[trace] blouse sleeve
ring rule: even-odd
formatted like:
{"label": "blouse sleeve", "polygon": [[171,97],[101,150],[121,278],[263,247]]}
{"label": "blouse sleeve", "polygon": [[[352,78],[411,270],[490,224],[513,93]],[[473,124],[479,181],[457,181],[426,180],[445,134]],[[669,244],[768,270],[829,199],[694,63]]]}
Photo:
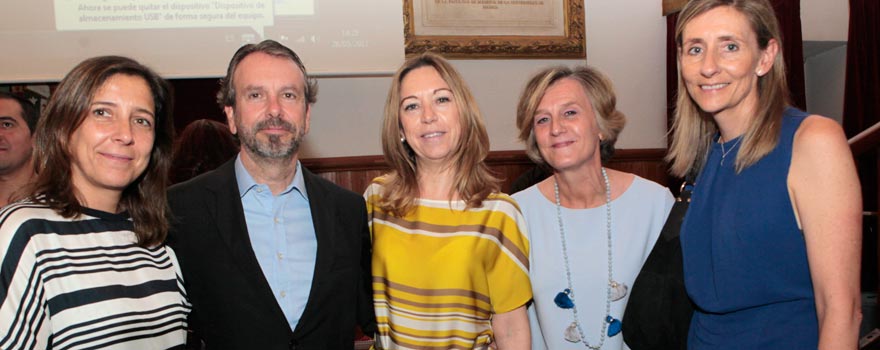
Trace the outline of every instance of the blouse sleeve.
{"label": "blouse sleeve", "polygon": [[363,195],[365,201],[367,212],[367,219],[371,237],[372,237],[372,227],[375,208],[376,210],[376,205],[380,199],[382,191],[382,186],[380,180],[382,178],[375,178],[367,187]]}
{"label": "blouse sleeve", "polygon": [[499,249],[493,254],[489,254],[486,271],[491,301],[494,313],[505,313],[525,305],[532,297],[529,275],[529,244],[527,236],[527,227],[520,210],[513,199],[506,195],[498,195],[496,199],[492,213],[493,218],[489,221],[488,225],[497,227],[499,239],[497,245]]}

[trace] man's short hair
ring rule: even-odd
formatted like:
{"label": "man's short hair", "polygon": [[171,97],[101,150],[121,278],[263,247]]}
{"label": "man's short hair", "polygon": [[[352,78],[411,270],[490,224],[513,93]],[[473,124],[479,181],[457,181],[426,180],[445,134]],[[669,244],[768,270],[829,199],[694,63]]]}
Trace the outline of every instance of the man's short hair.
{"label": "man's short hair", "polygon": [[39,116],[36,105],[23,96],[16,94],[0,91],[0,99],[6,99],[16,101],[22,110],[22,117],[27,125],[31,133],[33,133],[35,129]]}
{"label": "man's short hair", "polygon": [[304,81],[304,94],[306,105],[310,105],[315,103],[317,99],[317,83],[314,78],[310,77],[302,61],[294,51],[287,47],[273,40],[265,40],[257,44],[248,44],[239,48],[232,58],[228,67],[226,76],[220,80],[220,89],[217,94],[217,102],[221,109],[228,106],[235,107],[235,99],[234,74],[240,62],[245,58],[251,54],[259,52],[275,57],[288,59],[295,63],[300,69],[303,75]]}

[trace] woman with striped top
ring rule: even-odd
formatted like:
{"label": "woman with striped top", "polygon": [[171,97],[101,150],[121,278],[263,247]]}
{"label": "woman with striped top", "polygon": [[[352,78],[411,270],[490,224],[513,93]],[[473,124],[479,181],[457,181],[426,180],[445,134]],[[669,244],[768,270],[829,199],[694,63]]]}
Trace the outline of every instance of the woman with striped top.
{"label": "woman with striped top", "polygon": [[169,168],[173,129],[171,96],[167,82],[148,68],[128,58],[106,56],[89,59],[76,66],[61,82],[51,98],[35,135],[35,160],[37,175],[23,200],[5,207],[0,212],[0,253],[3,257],[0,272],[0,349],[160,349],[183,348],[186,337],[186,319],[189,309],[174,252],[163,244],[168,226],[165,190]]}
{"label": "woman with striped top", "polygon": [[529,245],[522,216],[515,202],[507,195],[499,193],[499,181],[491,175],[483,162],[489,150],[488,136],[473,98],[460,76],[446,60],[434,54],[424,54],[407,61],[394,76],[386,104],[383,131],[383,150],[392,172],[373,181],[365,192],[373,240],[373,278],[374,302],[379,329],[377,344],[383,349],[487,349],[490,345],[502,349],[528,349],[530,335],[525,305],[531,298],[528,270]]}

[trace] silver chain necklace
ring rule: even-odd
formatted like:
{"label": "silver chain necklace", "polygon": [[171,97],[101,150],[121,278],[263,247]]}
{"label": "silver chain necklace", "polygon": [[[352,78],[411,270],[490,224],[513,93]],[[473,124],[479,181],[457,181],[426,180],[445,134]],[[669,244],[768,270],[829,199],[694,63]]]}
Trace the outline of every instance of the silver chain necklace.
{"label": "silver chain necklace", "polygon": [[[605,316],[602,323],[598,346],[592,346],[587,341],[579,320],[577,308],[574,299],[575,295],[572,283],[563,222],[562,217],[558,182],[554,179],[554,192],[556,204],[557,217],[565,266],[566,279],[568,288],[557,296],[558,300],[563,293],[570,300],[574,321],[565,331],[565,339],[571,342],[582,342],[587,348],[595,350],[601,349],[605,340],[607,327],[610,323],[615,330],[609,337],[619,333],[620,327],[620,321],[610,316],[610,306],[612,301],[619,300],[626,294],[627,286],[614,281],[612,276],[613,266],[612,252],[611,207],[611,191],[609,179],[606,170],[602,166],[601,171],[603,176],[605,188],[606,226],[608,249],[607,253],[608,263],[608,283],[606,290]],[[570,334],[576,329],[577,334]]]}
{"label": "silver chain necklace", "polygon": [[721,137],[721,144],[720,142],[722,152],[720,164],[723,165],[723,163],[727,155],[735,149],[738,144],[742,141],[742,137],[740,137],[731,147],[730,149],[726,150],[725,150],[723,137],[722,139]]}

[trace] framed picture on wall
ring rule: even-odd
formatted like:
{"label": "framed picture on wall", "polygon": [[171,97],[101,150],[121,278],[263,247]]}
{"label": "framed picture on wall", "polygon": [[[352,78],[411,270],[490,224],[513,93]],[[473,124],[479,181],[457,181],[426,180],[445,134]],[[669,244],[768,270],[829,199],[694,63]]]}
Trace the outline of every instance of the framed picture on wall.
{"label": "framed picture on wall", "polygon": [[455,58],[586,58],[585,41],[584,0],[404,0],[405,51],[408,56],[428,51],[439,53]]}

